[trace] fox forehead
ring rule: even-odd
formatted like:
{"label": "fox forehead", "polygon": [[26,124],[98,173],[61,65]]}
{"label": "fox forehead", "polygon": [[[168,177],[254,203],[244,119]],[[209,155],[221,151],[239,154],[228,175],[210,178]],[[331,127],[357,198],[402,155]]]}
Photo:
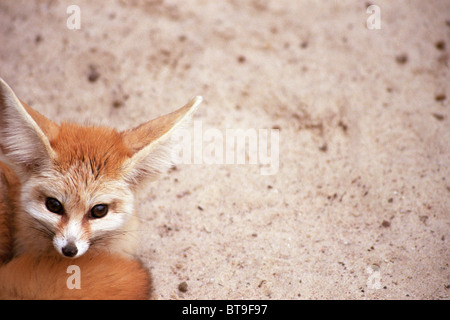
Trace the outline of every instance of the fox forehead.
{"label": "fox forehead", "polygon": [[58,133],[50,142],[56,156],[52,161],[52,166],[36,173],[24,184],[29,196],[28,200],[37,201],[43,205],[47,197],[55,198],[62,203],[69,216],[83,214],[93,206],[97,204],[108,204],[111,209],[116,209],[122,212],[127,212],[132,209],[133,197],[132,190],[122,177],[121,169],[124,161],[130,157],[131,153],[125,145],[121,136],[115,129],[105,127],[83,126],[71,123],[62,123]]}
{"label": "fox forehead", "polygon": [[117,178],[120,176],[122,165],[124,161],[132,156],[132,153],[123,141],[122,135],[114,129],[106,127],[82,126],[75,124],[66,122],[61,124],[58,135],[50,141],[51,146],[55,152],[57,157],[54,160],[54,166],[57,171],[64,173],[75,167],[80,168],[80,173],[95,180],[100,177]]}

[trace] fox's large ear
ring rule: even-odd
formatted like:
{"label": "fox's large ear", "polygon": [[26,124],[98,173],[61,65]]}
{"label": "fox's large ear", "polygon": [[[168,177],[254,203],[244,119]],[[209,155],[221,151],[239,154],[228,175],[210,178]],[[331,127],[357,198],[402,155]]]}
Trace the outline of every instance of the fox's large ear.
{"label": "fox's large ear", "polygon": [[134,155],[124,164],[125,179],[129,182],[135,185],[140,183],[144,180],[154,180],[158,175],[171,166],[172,154],[174,142],[171,138],[175,131],[183,128],[188,122],[202,100],[202,97],[198,96],[191,100],[188,104],[178,110],[145,123],[131,130],[125,131],[121,133],[126,145]]}
{"label": "fox's large ear", "polygon": [[20,101],[10,87],[0,77],[0,148],[3,154],[15,165],[26,171],[39,169],[39,168],[50,165],[50,161],[56,157],[55,153],[50,144],[50,140],[58,135],[59,126],[32,109],[24,103]]}

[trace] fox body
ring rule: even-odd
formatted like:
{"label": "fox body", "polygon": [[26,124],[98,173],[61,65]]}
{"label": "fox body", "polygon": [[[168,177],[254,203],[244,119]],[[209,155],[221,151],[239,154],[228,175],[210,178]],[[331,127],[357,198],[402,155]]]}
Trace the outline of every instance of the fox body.
{"label": "fox body", "polygon": [[[0,151],[8,165],[0,162],[0,263],[12,257],[12,261],[0,269],[0,283],[2,283],[2,271],[13,263],[23,267],[31,262],[40,263],[41,269],[46,267],[49,263],[53,266],[66,263],[69,258],[85,263],[89,262],[90,268],[95,268],[92,259],[101,262],[103,254],[108,259],[122,259],[132,265],[136,262],[132,258],[137,247],[139,222],[136,207],[137,194],[145,182],[151,181],[171,165],[171,134],[185,123],[202,100],[198,96],[179,110],[142,124],[135,128],[120,132],[108,127],[86,126],[65,122],[58,124],[48,119],[19,100],[8,85],[0,78]],[[87,253],[91,260],[81,257]]]}
{"label": "fox body", "polygon": [[[19,299],[26,299],[53,300],[58,299],[69,300],[80,299],[99,300],[124,299],[143,300],[151,297],[151,279],[149,273],[138,260],[111,253],[105,253],[99,254],[88,252],[79,258],[69,259],[57,255],[47,256],[49,255],[39,256],[31,253],[27,253],[15,258],[5,265],[0,267],[0,299],[4,300]],[[79,288],[72,288],[67,285],[70,275],[67,271],[71,265],[76,265],[80,271],[81,279]]]}

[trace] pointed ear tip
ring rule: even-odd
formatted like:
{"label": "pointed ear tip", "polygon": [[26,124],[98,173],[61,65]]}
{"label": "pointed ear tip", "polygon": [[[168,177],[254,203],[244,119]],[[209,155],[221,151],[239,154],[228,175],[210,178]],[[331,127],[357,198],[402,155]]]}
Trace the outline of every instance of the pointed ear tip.
{"label": "pointed ear tip", "polygon": [[6,82],[3,78],[0,77],[0,93],[2,96],[6,96],[10,95],[15,96],[15,94],[13,90],[11,88]]}
{"label": "pointed ear tip", "polygon": [[0,83],[3,85],[5,85],[9,87],[9,86],[5,80],[0,76]]}
{"label": "pointed ear tip", "polygon": [[15,94],[11,87],[8,84],[4,79],[0,77],[0,93],[4,94],[2,95],[7,95],[8,93],[13,95],[14,97],[15,95]]}
{"label": "pointed ear tip", "polygon": [[196,97],[192,98],[190,103],[188,103],[192,106],[190,107],[196,109],[201,103],[203,101],[203,97],[201,96],[194,96]]}
{"label": "pointed ear tip", "polygon": [[8,88],[8,86],[5,80],[1,77],[0,78],[0,84],[3,86],[7,86]]}
{"label": "pointed ear tip", "polygon": [[191,100],[192,103],[198,103],[202,102],[203,98],[204,97],[197,95],[199,96],[194,96]]}

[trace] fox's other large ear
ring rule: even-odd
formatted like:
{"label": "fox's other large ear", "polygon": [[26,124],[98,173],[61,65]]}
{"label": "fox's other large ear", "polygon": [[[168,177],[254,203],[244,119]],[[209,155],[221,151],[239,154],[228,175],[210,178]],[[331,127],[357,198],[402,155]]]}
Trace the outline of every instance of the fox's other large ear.
{"label": "fox's other large ear", "polygon": [[50,165],[50,161],[56,157],[55,153],[50,144],[50,140],[58,135],[59,126],[34,110],[18,99],[16,95],[3,79],[0,78],[0,150],[10,162],[21,169],[27,171],[34,170]]}
{"label": "fox's other large ear", "polygon": [[171,113],[152,120],[141,125],[135,128],[121,133],[126,145],[134,155],[125,163],[124,169],[125,173],[125,179],[132,184],[136,185],[145,180],[151,181],[155,179],[172,165],[171,161],[173,148],[174,144],[171,138],[175,131],[183,128],[188,123],[201,101],[203,97],[197,96],[183,107]]}

